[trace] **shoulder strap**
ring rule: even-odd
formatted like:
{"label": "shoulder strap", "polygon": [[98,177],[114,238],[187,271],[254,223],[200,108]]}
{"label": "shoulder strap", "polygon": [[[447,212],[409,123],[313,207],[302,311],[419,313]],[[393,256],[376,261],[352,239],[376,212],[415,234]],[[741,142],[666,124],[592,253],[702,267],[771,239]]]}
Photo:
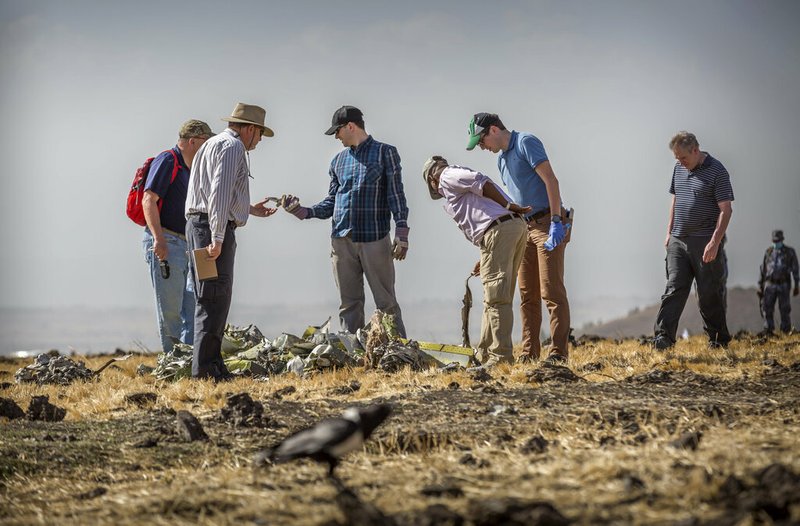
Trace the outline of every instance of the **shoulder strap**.
{"label": "shoulder strap", "polygon": [[178,158],[173,149],[169,149],[168,151],[170,152],[173,157],[174,161],[174,165],[172,174],[170,182],[171,185],[174,181],[180,168],[180,164]]}

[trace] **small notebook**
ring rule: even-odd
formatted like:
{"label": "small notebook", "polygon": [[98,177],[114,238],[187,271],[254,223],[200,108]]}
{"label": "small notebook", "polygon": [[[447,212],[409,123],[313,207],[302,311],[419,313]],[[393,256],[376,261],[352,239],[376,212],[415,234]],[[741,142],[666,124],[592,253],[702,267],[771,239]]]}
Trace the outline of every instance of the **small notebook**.
{"label": "small notebook", "polygon": [[206,248],[200,248],[192,251],[196,281],[202,281],[217,278],[218,276],[216,264],[215,260],[209,257]]}

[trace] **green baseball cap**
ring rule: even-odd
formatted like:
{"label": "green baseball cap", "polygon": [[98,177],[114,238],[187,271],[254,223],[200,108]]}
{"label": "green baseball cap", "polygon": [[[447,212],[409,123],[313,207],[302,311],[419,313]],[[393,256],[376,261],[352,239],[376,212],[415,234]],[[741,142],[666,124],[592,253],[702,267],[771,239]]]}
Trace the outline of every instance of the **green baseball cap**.
{"label": "green baseball cap", "polygon": [[484,133],[490,126],[501,122],[497,114],[481,112],[474,115],[469,124],[468,132],[469,136],[468,144],[466,149],[469,151],[474,149],[480,142]]}

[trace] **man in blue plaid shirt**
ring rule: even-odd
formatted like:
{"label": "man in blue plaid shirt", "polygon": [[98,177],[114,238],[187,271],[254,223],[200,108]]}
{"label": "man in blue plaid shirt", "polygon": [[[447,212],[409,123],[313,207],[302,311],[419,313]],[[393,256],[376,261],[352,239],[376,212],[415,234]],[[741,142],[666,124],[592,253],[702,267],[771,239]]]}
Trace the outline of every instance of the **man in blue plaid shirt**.
{"label": "man in blue plaid shirt", "polygon": [[[334,113],[331,127],[324,133],[336,136],[346,148],[334,157],[329,168],[330,184],[327,197],[312,207],[302,207],[297,197],[288,194],[283,201],[283,208],[300,219],[318,218],[323,219],[332,218],[332,258],[335,278],[341,301],[339,312],[340,324],[344,330],[354,333],[365,325],[364,304],[364,276],[368,281],[377,308],[385,313],[395,315],[398,331],[402,337],[406,336],[400,308],[395,295],[395,275],[393,259],[404,260],[408,249],[408,211],[401,176],[400,158],[395,147],[374,140],[365,130],[362,111],[352,106],[343,106]],[[395,235],[393,243],[389,238],[391,215],[395,222]]]}

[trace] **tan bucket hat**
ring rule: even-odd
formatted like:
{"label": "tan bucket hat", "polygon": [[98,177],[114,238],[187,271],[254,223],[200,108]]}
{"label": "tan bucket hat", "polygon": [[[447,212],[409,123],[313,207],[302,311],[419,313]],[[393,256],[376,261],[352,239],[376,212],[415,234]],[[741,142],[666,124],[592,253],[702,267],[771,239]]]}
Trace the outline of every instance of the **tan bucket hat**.
{"label": "tan bucket hat", "polygon": [[434,173],[442,166],[446,167],[448,164],[447,160],[443,157],[438,155],[434,155],[427,160],[424,164],[422,174],[431,197],[434,200],[440,199],[444,197],[430,186],[430,180]]}
{"label": "tan bucket hat", "polygon": [[262,128],[262,135],[268,137],[274,137],[274,132],[265,125],[266,110],[256,105],[251,105],[239,102],[236,105],[230,117],[224,117],[220,119],[227,122],[249,124],[253,124]]}

